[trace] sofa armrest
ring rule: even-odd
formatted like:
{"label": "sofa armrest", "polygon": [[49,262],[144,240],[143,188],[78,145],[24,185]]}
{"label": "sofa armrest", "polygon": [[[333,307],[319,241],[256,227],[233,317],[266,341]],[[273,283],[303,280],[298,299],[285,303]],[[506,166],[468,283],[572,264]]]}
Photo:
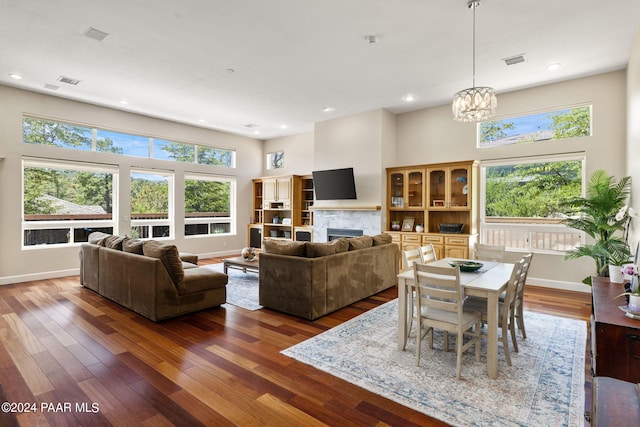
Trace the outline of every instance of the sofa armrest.
{"label": "sofa armrest", "polygon": [[259,304],[265,307],[308,319],[314,319],[322,315],[326,302],[326,288],[325,284],[326,270],[326,257],[311,258],[265,253],[261,253],[259,275],[260,279],[259,292]]}

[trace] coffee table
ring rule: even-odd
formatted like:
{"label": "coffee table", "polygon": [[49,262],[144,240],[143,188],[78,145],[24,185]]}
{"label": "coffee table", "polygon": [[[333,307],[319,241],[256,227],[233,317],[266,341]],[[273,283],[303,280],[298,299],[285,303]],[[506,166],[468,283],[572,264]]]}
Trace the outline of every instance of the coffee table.
{"label": "coffee table", "polygon": [[227,274],[229,268],[241,270],[245,273],[249,271],[259,273],[259,258],[257,257],[252,261],[248,261],[241,257],[235,257],[233,258],[228,258],[224,260],[224,273]]}

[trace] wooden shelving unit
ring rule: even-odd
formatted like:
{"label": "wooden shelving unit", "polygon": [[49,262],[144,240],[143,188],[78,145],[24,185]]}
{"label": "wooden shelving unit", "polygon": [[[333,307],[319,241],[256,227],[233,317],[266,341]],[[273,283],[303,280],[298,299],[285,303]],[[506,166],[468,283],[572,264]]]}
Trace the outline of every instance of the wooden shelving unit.
{"label": "wooden shelving unit", "polygon": [[257,240],[258,228],[262,239],[269,238],[291,240],[296,240],[296,235],[305,240],[310,240],[313,233],[313,214],[314,192],[312,176],[290,175],[292,176],[269,177],[257,178],[253,180],[253,214],[252,219],[253,223],[249,225],[250,237],[250,246],[255,246]]}

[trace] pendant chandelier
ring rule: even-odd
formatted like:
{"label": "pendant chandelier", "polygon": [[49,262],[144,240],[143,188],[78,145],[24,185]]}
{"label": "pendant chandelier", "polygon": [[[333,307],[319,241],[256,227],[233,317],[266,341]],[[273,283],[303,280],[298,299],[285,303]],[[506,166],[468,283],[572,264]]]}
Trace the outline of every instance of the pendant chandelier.
{"label": "pendant chandelier", "polygon": [[467,4],[468,8],[473,9],[473,87],[461,90],[453,96],[452,110],[455,121],[468,122],[475,122],[487,120],[495,115],[497,104],[497,100],[494,89],[490,87],[475,87],[475,80],[475,9],[480,5],[480,1],[476,0],[470,0]]}

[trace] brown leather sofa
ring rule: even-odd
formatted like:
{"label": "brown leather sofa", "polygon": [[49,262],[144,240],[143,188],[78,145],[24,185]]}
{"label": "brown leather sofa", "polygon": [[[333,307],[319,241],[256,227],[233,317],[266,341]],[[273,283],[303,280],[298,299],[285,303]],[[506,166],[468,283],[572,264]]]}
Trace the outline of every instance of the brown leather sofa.
{"label": "brown leather sofa", "polygon": [[326,243],[302,242],[286,242],[278,240],[264,240],[264,252],[260,253],[259,288],[259,303],[264,307],[311,320],[313,320],[396,285],[399,268],[398,246],[391,242],[391,236],[386,234],[375,236],[365,236],[347,239],[339,239]]}
{"label": "brown leather sofa", "polygon": [[152,240],[143,241],[96,232],[89,235],[89,243],[82,243],[80,251],[80,281],[83,286],[153,321],[159,321],[220,305],[226,302],[226,293],[227,275],[205,267],[197,267],[197,255],[180,255],[176,246]]}

